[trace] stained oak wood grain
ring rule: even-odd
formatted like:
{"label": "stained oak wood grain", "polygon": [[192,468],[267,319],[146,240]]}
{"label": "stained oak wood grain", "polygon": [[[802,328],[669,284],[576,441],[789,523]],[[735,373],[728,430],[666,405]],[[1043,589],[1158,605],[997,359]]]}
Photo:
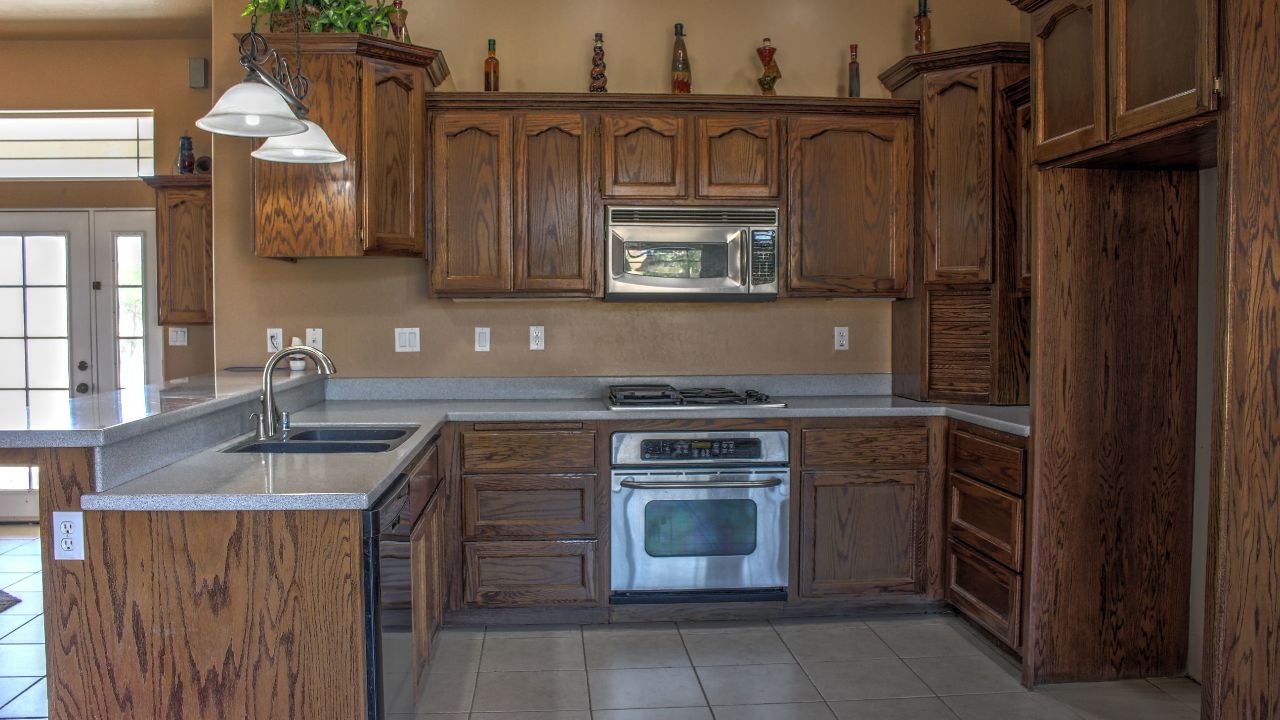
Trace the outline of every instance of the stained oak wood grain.
{"label": "stained oak wood grain", "polygon": [[156,261],[158,321],[160,325],[177,324],[209,324],[213,322],[212,257],[212,192],[210,175],[200,176],[172,176],[147,179],[148,184],[156,189],[157,255]]}
{"label": "stained oak wood grain", "polygon": [[1050,160],[1100,145],[1105,141],[1107,133],[1106,80],[1106,5],[1099,0],[1052,0],[1033,14],[1032,54],[1035,131],[1035,158],[1037,162]]}
{"label": "stained oak wood grain", "polygon": [[413,530],[411,538],[412,596],[412,635],[415,657],[415,687],[420,689],[425,681],[425,672],[434,658],[432,654],[433,642],[443,623],[448,594],[447,555],[450,546],[457,544],[454,536],[450,535],[447,521],[448,505],[447,492],[433,497]]}
{"label": "stained oak wood grain", "polygon": [[981,403],[989,403],[992,391],[993,343],[993,303],[991,290],[974,291],[932,291],[927,294],[928,313],[925,346],[927,354],[927,386],[929,399]]}
{"label": "stained oak wood grain", "polygon": [[605,514],[596,506],[600,494],[597,489],[598,475],[589,474],[531,475],[465,475],[462,480],[463,496],[463,531],[465,539],[544,539],[591,538],[597,535],[596,517]]}
{"label": "stained oak wood grain", "polygon": [[959,424],[952,431],[949,447],[950,456],[949,467],[953,472],[959,472],[1021,497],[1025,491],[1025,439],[993,431],[969,424]]}
{"label": "stained oak wood grain", "polygon": [[489,472],[545,472],[591,470],[595,468],[595,432],[590,430],[578,431],[513,431],[466,432],[462,433],[462,467],[466,473]]}
{"label": "stained oak wood grain", "polygon": [[780,192],[781,132],[779,117],[741,117],[714,115],[702,115],[695,118],[697,194],[705,198],[777,198]]}
{"label": "stained oak wood grain", "polygon": [[597,600],[595,577],[595,541],[526,542],[468,542],[463,544],[466,604],[472,607],[519,607],[553,605],[594,605]]}
{"label": "stained oak wood grain", "polygon": [[609,113],[602,116],[602,175],[601,194],[607,198],[638,197],[679,198],[689,195],[689,118],[682,114],[644,113]]}
{"label": "stained oak wood grain", "polygon": [[952,539],[948,545],[947,584],[947,599],[969,618],[993,634],[994,637],[1016,650],[1021,645],[1021,620],[1019,610],[1021,603],[1021,584],[1019,575]]}
{"label": "stained oak wood grain", "polygon": [[1228,108],[1220,126],[1219,268],[1221,284],[1218,353],[1219,380],[1215,389],[1210,521],[1204,717],[1213,720],[1275,717],[1280,704],[1280,525],[1280,499],[1277,495],[1280,459],[1275,447],[1280,436],[1280,378],[1275,370],[1280,337],[1280,287],[1277,283],[1277,228],[1280,224],[1280,150],[1272,140],[1280,122],[1280,79],[1271,60],[1280,52],[1280,5],[1264,0],[1240,0],[1222,3],[1222,44]]}
{"label": "stained oak wood grain", "polygon": [[426,224],[426,146],[427,142],[424,98],[428,72],[424,68],[365,58],[361,68],[361,134],[363,163],[360,192],[363,247],[366,254],[420,256],[425,252]]}
{"label": "stained oak wood grain", "polygon": [[887,426],[881,420],[864,424],[839,425],[830,427],[810,426],[801,431],[802,468],[892,467],[921,467],[927,465],[929,448],[928,431],[923,422]]}
{"label": "stained oak wood grain", "polygon": [[[948,481],[948,531],[951,537],[958,540],[1016,572],[1021,570],[1023,558],[1024,528],[1023,501],[1017,497],[953,472]],[[1020,611],[1015,607],[1012,612]]]}

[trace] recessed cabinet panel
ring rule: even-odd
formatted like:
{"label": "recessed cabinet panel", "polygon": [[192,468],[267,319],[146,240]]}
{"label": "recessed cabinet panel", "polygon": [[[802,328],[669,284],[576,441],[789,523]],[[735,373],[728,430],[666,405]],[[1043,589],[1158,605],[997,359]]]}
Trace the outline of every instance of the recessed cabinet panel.
{"label": "recessed cabinet panel", "polygon": [[1106,71],[1105,50],[1106,28],[1105,5],[1099,0],[1055,0],[1034,14],[1032,48],[1036,111],[1036,160],[1040,162],[1054,159],[1100,145],[1106,140]]}
{"label": "recessed cabinet panel", "polygon": [[1021,571],[1023,556],[1023,500],[953,472],[948,481],[950,490],[948,498],[948,529],[951,536],[960,540],[989,557],[1016,571]]}
{"label": "recessed cabinet panel", "polygon": [[758,117],[705,116],[696,118],[698,195],[705,198],[773,198],[779,195],[779,123],[776,118]]}
{"label": "recessed cabinet panel", "polygon": [[1021,576],[954,540],[950,540],[948,546],[947,579],[947,599],[967,616],[997,636],[1015,650],[1019,648],[1021,617]]}
{"label": "recessed cabinet panel", "polygon": [[659,114],[608,114],[602,118],[602,194],[606,197],[670,198],[688,196],[688,119],[681,115]]}
{"label": "recessed cabinet panel", "polygon": [[926,77],[923,113],[925,171],[923,216],[926,258],[926,281],[933,283],[989,283],[992,279],[993,147],[993,114],[992,69],[990,65],[931,74]]}
{"label": "recessed cabinet panel", "polygon": [[433,282],[435,291],[467,293],[508,292],[512,289],[512,192],[512,156],[511,117],[505,113],[459,112],[437,116],[433,130],[433,217]]}
{"label": "recessed cabinet panel", "polygon": [[547,539],[596,536],[597,474],[566,474],[561,475],[467,475],[463,477],[463,534],[468,539]]}
{"label": "recessed cabinet panel", "polygon": [[1033,222],[1035,175],[1036,169],[1033,164],[1033,151],[1034,143],[1031,104],[1021,105],[1016,111],[1016,128],[1018,140],[1017,156],[1019,209],[1018,214],[1016,260],[1017,274],[1016,287],[1020,292],[1031,293],[1034,258]]}
{"label": "recessed cabinet panel", "polygon": [[580,113],[530,113],[517,117],[515,138],[515,290],[524,292],[589,293],[593,287],[593,229],[595,216],[592,199],[592,143],[587,140],[587,120]]}
{"label": "recessed cabinet panel", "polygon": [[169,188],[158,190],[157,231],[158,321],[160,325],[177,324],[209,324],[213,319],[212,284],[212,212],[211,189],[207,186],[202,188]]}
{"label": "recessed cabinet panel", "polygon": [[559,542],[468,542],[463,545],[466,603],[473,607],[524,607],[544,605],[594,605],[597,597],[595,577],[595,541],[563,541]]}
{"label": "recessed cabinet panel", "polygon": [[368,254],[421,255],[425,247],[425,115],[424,96],[427,79],[425,69],[366,59],[363,63],[363,149],[365,164],[364,180],[361,185],[365,249]]}
{"label": "recessed cabinet panel", "polygon": [[1214,0],[1110,0],[1109,69],[1112,131],[1115,138],[1121,138],[1211,110],[1217,105],[1213,85],[1216,74],[1216,48],[1217,26]]}

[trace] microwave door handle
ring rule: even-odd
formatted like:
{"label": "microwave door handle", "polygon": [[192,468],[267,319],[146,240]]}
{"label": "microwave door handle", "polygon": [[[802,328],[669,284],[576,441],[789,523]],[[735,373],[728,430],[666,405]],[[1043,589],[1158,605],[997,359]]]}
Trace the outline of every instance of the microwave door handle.
{"label": "microwave door handle", "polygon": [[766,488],[779,486],[784,481],[780,478],[774,477],[754,480],[709,481],[705,482],[681,481],[654,481],[627,479],[619,482],[622,487],[633,489],[715,489],[738,488]]}
{"label": "microwave door handle", "polygon": [[747,253],[743,252],[744,238],[748,231],[744,229],[739,229],[730,238],[728,245],[728,251],[731,258],[736,258],[737,277],[732,276],[735,263],[731,260],[730,267],[730,279],[745,289],[747,287],[746,260]]}

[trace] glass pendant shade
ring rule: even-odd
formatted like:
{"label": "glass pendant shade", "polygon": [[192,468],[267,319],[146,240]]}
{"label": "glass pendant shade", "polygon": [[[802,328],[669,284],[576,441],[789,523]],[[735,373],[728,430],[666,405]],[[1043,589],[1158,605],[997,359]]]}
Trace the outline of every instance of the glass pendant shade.
{"label": "glass pendant shade", "polygon": [[196,121],[196,127],[213,133],[244,137],[272,137],[293,135],[307,132],[308,124],[298,118],[280,93],[263,83],[248,79],[227,90],[207,115]]}
{"label": "glass pendant shade", "polygon": [[251,153],[252,157],[267,161],[290,163],[317,164],[343,162],[347,157],[337,149],[324,131],[315,122],[304,120],[306,131],[300,134],[268,138],[257,150]]}

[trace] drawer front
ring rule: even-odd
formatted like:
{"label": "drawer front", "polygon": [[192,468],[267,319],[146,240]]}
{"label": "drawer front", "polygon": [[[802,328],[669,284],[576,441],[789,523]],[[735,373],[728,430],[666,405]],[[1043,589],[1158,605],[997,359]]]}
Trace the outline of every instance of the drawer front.
{"label": "drawer front", "polygon": [[954,429],[950,437],[950,470],[963,473],[1020,496],[1025,493],[1024,465],[1024,453],[1022,449],[979,436],[961,429]]}
{"label": "drawer front", "polygon": [[437,446],[433,444],[409,470],[411,516],[417,521],[433,495],[442,477],[439,471]]}
{"label": "drawer front", "polygon": [[954,473],[949,478],[949,492],[948,519],[950,536],[963,542],[1015,571],[1021,571],[1023,543],[1023,501],[1015,496]]}
{"label": "drawer front", "polygon": [[592,541],[566,541],[558,542],[464,542],[465,601],[471,607],[523,607],[553,605],[594,605],[597,601],[595,574],[596,543]]}
{"label": "drawer front", "polygon": [[464,472],[520,472],[593,470],[596,466],[595,431],[540,430],[536,431],[505,431],[465,432],[462,438],[463,466]]}
{"label": "drawer front", "polygon": [[463,477],[463,532],[467,539],[512,539],[596,537],[597,497],[598,477],[594,474],[567,474],[561,475],[470,475]]}
{"label": "drawer front", "polygon": [[1014,649],[1018,649],[1020,640],[1021,596],[1021,576],[971,550],[952,539],[948,544],[947,583],[947,599],[964,614],[987,629]]}
{"label": "drawer front", "polygon": [[928,456],[928,435],[925,426],[913,427],[858,427],[805,429],[802,434],[803,465],[807,468],[834,467],[873,467],[877,466],[914,467],[926,465]]}

